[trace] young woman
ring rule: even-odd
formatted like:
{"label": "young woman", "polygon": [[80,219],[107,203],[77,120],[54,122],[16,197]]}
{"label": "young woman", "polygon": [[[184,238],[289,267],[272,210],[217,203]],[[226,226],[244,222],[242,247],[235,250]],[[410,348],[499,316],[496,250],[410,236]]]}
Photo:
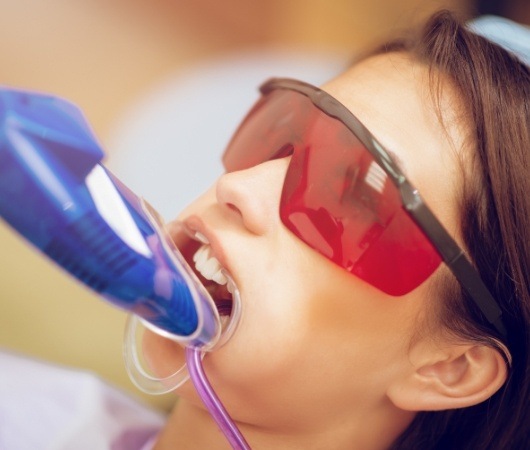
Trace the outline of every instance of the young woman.
{"label": "young woman", "polygon": [[[243,299],[240,327],[226,345],[204,358],[205,369],[213,386],[252,449],[521,449],[530,447],[529,341],[530,337],[529,253],[530,231],[529,177],[530,69],[505,50],[470,32],[446,12],[433,16],[420,33],[392,43],[360,59],[352,68],[318,89],[293,80],[273,80],[262,87],[262,98],[241,126],[223,156],[227,172],[171,225],[174,238],[191,260],[194,252],[198,274],[223,286],[223,269],[233,277]],[[180,398],[154,448],[227,448],[228,446],[189,382],[177,390]],[[144,340],[144,352],[154,372],[166,375],[185,360],[182,348],[148,332]],[[215,287],[216,300],[231,300],[223,287]]]}

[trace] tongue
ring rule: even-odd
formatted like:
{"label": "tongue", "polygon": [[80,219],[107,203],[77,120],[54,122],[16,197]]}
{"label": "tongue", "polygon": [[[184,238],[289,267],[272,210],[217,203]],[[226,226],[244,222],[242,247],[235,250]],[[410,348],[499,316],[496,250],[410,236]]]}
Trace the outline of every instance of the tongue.
{"label": "tongue", "polygon": [[220,316],[228,316],[231,314],[232,306],[232,300],[224,299],[223,300],[217,301],[215,302]]}
{"label": "tongue", "polygon": [[232,307],[232,295],[227,289],[226,285],[218,285],[217,283],[211,282],[206,286],[208,291],[212,297],[216,305],[220,315],[230,315]]}

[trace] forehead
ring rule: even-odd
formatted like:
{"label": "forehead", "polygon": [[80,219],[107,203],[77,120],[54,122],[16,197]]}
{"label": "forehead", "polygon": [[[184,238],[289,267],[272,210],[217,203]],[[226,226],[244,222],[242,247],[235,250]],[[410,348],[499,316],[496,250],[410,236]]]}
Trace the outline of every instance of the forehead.
{"label": "forehead", "polygon": [[[458,234],[458,214],[456,201],[463,175],[459,161],[464,139],[463,124],[458,119],[456,104],[457,100],[448,82],[441,80],[443,89],[438,106],[433,100],[428,68],[402,52],[374,56],[357,64],[344,73],[324,85],[323,89],[339,100],[359,118],[381,143],[394,153],[410,180],[450,233],[454,236]],[[442,125],[439,112],[443,118]]]}

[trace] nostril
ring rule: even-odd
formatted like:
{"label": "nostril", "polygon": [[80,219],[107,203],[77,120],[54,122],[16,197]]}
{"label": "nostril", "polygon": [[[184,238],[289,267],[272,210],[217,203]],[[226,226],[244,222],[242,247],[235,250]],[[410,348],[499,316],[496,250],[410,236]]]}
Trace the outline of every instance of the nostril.
{"label": "nostril", "polygon": [[225,204],[227,208],[241,215],[241,211],[240,210],[237,206],[232,203],[227,203]]}

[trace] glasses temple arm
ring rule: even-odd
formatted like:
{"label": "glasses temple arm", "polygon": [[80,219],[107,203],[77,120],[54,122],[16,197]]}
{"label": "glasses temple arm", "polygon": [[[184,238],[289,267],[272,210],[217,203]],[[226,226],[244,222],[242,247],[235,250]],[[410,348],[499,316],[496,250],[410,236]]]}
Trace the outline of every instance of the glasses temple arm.
{"label": "glasses temple arm", "polygon": [[463,251],[448,233],[422,200],[417,191],[405,181],[399,187],[404,207],[420,228],[427,236],[453,274],[485,317],[503,337],[507,339],[507,331],[502,319],[502,312],[498,304]]}

